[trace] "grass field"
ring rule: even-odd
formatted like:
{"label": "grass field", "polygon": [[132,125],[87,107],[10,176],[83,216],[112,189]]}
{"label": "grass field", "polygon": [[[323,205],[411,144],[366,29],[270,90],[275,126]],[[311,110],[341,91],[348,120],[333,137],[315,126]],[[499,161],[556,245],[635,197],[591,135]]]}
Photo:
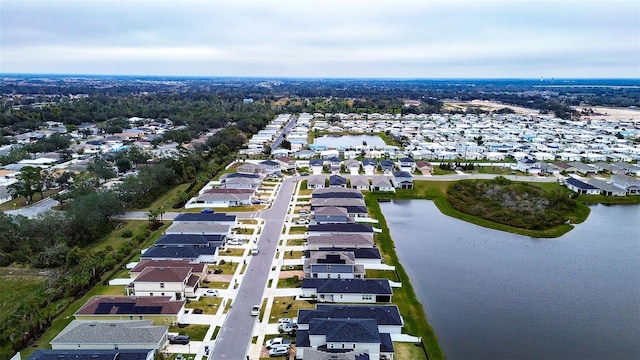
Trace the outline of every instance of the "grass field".
{"label": "grass field", "polygon": [[269,323],[276,323],[279,318],[287,317],[292,318],[297,317],[298,311],[300,309],[314,309],[315,305],[305,301],[298,300],[296,301],[294,297],[275,297],[273,303],[271,311],[269,315]]}
{"label": "grass field", "polygon": [[178,333],[181,335],[188,335],[192,341],[199,341],[203,340],[206,333],[209,328],[209,325],[189,325],[185,327],[179,327],[175,325],[169,327],[169,332],[174,333]]}

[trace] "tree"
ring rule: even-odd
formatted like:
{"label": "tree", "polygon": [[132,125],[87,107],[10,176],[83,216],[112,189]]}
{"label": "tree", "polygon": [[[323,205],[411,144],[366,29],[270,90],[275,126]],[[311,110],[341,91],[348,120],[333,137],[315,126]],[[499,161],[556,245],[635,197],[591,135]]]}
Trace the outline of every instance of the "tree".
{"label": "tree", "polygon": [[281,143],[281,147],[284,149],[291,150],[291,143],[287,139],[283,139]]}
{"label": "tree", "polygon": [[14,199],[23,195],[27,201],[33,201],[33,195],[40,191],[42,199],[42,176],[41,169],[37,167],[26,166],[21,169],[20,173],[16,176],[17,182],[8,186],[9,191]]}

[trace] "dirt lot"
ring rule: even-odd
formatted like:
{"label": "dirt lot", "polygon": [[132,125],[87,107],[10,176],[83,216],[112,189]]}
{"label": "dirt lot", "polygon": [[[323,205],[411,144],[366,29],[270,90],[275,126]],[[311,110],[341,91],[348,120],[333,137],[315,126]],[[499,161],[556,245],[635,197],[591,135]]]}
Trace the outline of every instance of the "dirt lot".
{"label": "dirt lot", "polygon": [[281,271],[279,274],[279,278],[281,279],[285,279],[290,278],[294,276],[298,276],[299,279],[303,279],[304,277],[304,271],[300,270],[294,270],[290,271]]}

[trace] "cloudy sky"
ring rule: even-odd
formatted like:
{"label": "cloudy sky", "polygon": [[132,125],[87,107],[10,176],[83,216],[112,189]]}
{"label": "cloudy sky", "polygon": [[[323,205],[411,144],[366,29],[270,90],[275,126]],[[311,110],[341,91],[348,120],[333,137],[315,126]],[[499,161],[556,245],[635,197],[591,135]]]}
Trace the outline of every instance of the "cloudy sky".
{"label": "cloudy sky", "polygon": [[129,75],[340,77],[466,78],[640,78],[640,1],[516,0],[489,1],[435,0],[273,0],[269,1],[223,0],[198,1],[90,0],[0,0],[0,73],[118,74]]}

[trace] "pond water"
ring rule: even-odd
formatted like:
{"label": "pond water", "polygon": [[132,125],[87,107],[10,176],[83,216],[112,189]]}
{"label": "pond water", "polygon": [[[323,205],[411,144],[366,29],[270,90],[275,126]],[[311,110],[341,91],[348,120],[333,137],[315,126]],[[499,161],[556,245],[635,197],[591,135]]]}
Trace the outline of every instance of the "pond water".
{"label": "pond water", "polygon": [[380,204],[396,246],[397,253],[410,278],[417,295],[448,359],[640,359],[640,206],[593,206],[589,219],[558,239],[538,239],[487,229],[443,215],[430,200],[405,200]]}
{"label": "pond water", "polygon": [[313,144],[315,146],[324,146],[330,149],[343,149],[354,148],[363,145],[364,141],[370,148],[383,149],[386,147],[386,143],[378,135],[348,135],[336,136],[324,135],[324,136],[315,138]]}

